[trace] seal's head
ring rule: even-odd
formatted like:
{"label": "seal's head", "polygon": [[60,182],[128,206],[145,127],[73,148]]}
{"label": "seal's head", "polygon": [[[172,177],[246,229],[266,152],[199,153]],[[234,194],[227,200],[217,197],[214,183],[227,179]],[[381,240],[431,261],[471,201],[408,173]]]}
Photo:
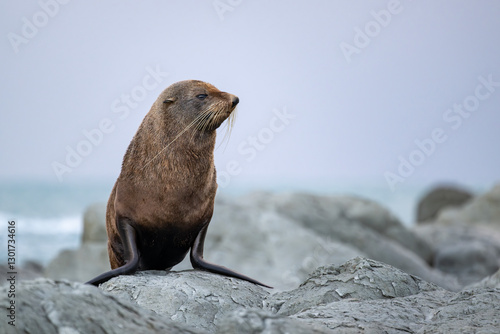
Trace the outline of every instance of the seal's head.
{"label": "seal's head", "polygon": [[[125,154],[123,166],[135,166],[136,168],[122,168],[122,173],[125,177],[141,179],[135,174],[140,173],[141,178],[153,180],[153,169],[158,177],[164,177],[166,166],[170,165],[172,171],[180,165],[198,167],[203,161],[208,169],[213,169],[213,152],[216,140],[216,129],[228,118],[228,131],[225,135],[230,135],[235,115],[234,111],[239,101],[237,96],[219,90],[212,85],[201,81],[193,80],[188,80],[175,83],[166,88],[159,96],[145,117]],[[191,157],[196,157],[197,163],[186,163]]]}
{"label": "seal's head", "polygon": [[237,96],[224,92],[222,92],[212,85],[203,81],[193,80],[187,80],[175,83],[165,89],[160,95],[155,103],[170,119],[174,119],[187,127],[206,132],[214,132],[229,116],[229,128],[231,128],[234,115],[233,112],[239,101]]}

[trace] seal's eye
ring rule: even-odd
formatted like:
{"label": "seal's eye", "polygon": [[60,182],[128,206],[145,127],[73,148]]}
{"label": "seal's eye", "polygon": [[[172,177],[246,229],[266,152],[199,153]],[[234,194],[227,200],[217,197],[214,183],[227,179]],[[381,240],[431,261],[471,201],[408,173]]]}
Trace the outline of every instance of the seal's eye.
{"label": "seal's eye", "polygon": [[203,100],[209,95],[206,94],[200,94],[196,96],[198,99]]}

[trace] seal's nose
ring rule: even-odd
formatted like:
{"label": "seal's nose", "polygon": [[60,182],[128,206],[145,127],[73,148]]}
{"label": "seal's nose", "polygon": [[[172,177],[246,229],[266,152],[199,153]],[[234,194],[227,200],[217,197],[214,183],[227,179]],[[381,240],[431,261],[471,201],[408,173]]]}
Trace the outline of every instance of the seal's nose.
{"label": "seal's nose", "polygon": [[237,96],[233,96],[232,99],[232,106],[233,108],[236,107],[236,106],[239,102],[239,98]]}

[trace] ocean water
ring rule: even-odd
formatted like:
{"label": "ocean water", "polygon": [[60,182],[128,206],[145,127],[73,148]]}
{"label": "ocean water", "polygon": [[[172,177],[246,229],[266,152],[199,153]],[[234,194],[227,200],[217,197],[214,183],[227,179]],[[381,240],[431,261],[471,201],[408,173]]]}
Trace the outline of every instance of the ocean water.
{"label": "ocean water", "polygon": [[[1,181],[0,186],[0,234],[0,249],[7,248],[8,230],[7,232],[8,221],[16,220],[16,262],[21,265],[27,261],[35,261],[41,264],[45,265],[63,249],[73,249],[79,246],[82,232],[83,214],[86,207],[92,203],[107,201],[113,184],[93,182],[78,184],[64,184],[44,182],[17,182]],[[7,251],[0,252],[0,263],[7,263]]]}
{"label": "ocean water", "polygon": [[[77,184],[66,184],[39,182],[10,182],[2,181],[0,185],[0,231],[0,249],[7,249],[7,229],[8,221],[14,219],[16,223],[16,262],[21,265],[27,261],[36,261],[44,266],[62,250],[67,249],[74,249],[79,246],[82,233],[83,213],[87,206],[96,202],[106,202],[113,185],[113,182],[89,182]],[[393,193],[385,184],[373,185],[344,183],[333,186],[318,185],[298,186],[292,186],[237,185],[223,189],[219,189],[218,194],[234,196],[255,190],[282,191],[303,191],[322,194],[353,195],[374,200],[387,208],[406,225],[410,225],[414,222],[415,210],[419,197],[423,195],[428,188],[423,186],[412,186],[402,187]],[[5,263],[7,259],[7,251],[2,251],[0,257],[0,263]]]}

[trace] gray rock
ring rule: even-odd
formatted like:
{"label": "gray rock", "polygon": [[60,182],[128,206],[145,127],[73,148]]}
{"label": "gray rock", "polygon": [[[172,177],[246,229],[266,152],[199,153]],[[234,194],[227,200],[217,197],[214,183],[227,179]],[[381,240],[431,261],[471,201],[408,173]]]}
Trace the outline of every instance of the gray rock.
{"label": "gray rock", "polygon": [[[220,264],[249,276],[274,287],[276,291],[293,289],[306,279],[311,272],[319,266],[333,264],[340,264],[357,256],[366,256],[363,252],[347,244],[320,236],[308,229],[298,225],[292,220],[271,210],[261,210],[252,205],[239,204],[229,201],[225,202],[217,201],[213,218],[208,229],[204,255],[207,260]],[[177,266],[175,269],[192,267],[188,263],[183,266]]]}
{"label": "gray rock", "polygon": [[464,242],[472,242],[476,241],[490,245],[496,248],[500,251],[500,232],[487,226],[479,225],[466,226],[468,225],[448,225],[436,223],[436,224],[417,225],[413,227],[414,232],[429,243],[435,254],[442,245],[454,244]]}
{"label": "gray rock", "polygon": [[222,321],[221,328],[223,333],[288,333],[292,334],[309,333],[414,333],[424,326],[439,307],[446,305],[446,300],[453,297],[453,293],[440,289],[432,292],[422,292],[418,294],[404,297],[367,300],[348,299],[319,306],[314,306],[303,311],[289,316],[274,314],[268,311],[249,309],[240,309]]}
{"label": "gray rock", "polygon": [[[27,261],[21,266],[16,266],[17,280],[32,280],[39,277],[43,277],[43,270],[44,270],[43,266],[38,263],[31,261]],[[10,272],[8,264],[0,265],[0,285],[8,284],[7,283],[6,279],[10,276],[6,273]]]}
{"label": "gray rock", "polygon": [[[104,334],[143,333],[200,333],[199,331],[190,327],[169,321],[151,312],[126,301],[105,294],[100,290],[92,286],[75,283],[63,282],[57,282],[47,279],[39,279],[32,281],[17,282],[15,304],[17,308],[15,327],[10,326],[4,318],[0,323],[0,333],[24,333],[65,334],[88,333]],[[11,304],[7,296],[7,287],[5,286],[0,289],[0,307],[4,310]]]}
{"label": "gray rock", "polygon": [[304,324],[319,326],[324,329],[328,329],[330,333],[414,333],[424,326],[437,309],[446,304],[446,300],[452,297],[452,293],[441,289],[433,292],[424,292],[414,295],[390,299],[369,300],[365,301],[353,300],[346,300],[342,302],[336,302],[306,310],[289,317],[299,320]]}
{"label": "gray rock", "polygon": [[462,333],[466,334],[473,333],[487,333],[496,334],[500,332],[500,289],[474,289],[462,291],[447,302],[445,306],[438,308],[430,319],[430,323],[423,326],[417,333]]}
{"label": "gray rock", "polygon": [[[17,332],[37,333],[282,333],[497,333],[500,326],[500,289],[474,287],[455,294],[382,263],[357,257],[343,265],[318,268],[302,285],[294,290],[271,295],[264,289],[248,282],[200,271],[170,272],[152,271],[117,277],[101,285],[101,289],[76,283],[56,282],[46,279],[18,282],[16,288]],[[9,304],[7,287],[0,287],[0,307],[7,308]],[[16,333],[5,320],[0,325],[0,333]]]}
{"label": "gray rock", "polygon": [[105,243],[107,242],[106,221],[106,203],[94,203],[88,207],[85,211],[83,221],[83,226],[82,243],[90,242]]}
{"label": "gray rock", "polygon": [[[403,246],[417,254],[428,262],[432,257],[432,253],[428,244],[410,231],[389,211],[373,201],[351,196],[323,196],[301,193],[287,193],[275,194],[258,192],[250,194],[242,199],[248,205],[275,211],[298,222],[322,235],[343,241],[341,236],[337,236],[337,231],[343,229],[345,225],[357,225],[365,230],[375,233]],[[349,237],[348,244],[352,241]]]}
{"label": "gray rock", "polygon": [[368,259],[356,258],[338,267],[332,266],[318,268],[301,286],[294,290],[275,294],[269,300],[268,308],[275,312],[284,315],[296,314],[312,307],[324,305],[346,299],[353,300],[367,300],[386,299],[413,295],[423,292],[441,290],[437,286],[428,283],[386,264]]}
{"label": "gray rock", "polygon": [[[458,291],[461,287],[455,278],[444,274],[430,267],[423,259],[407,248],[392,238],[380,233],[380,231],[394,231],[389,234],[394,236],[399,234],[395,231],[408,231],[398,235],[408,234],[410,237],[407,241],[407,245],[420,245],[423,253],[430,262],[432,258],[432,250],[429,245],[398,222],[387,211],[368,201],[347,197],[327,197],[305,194],[285,194],[275,195],[263,193],[255,193],[240,199],[249,210],[261,212],[273,212],[315,232],[318,236],[332,240],[355,248],[368,257],[394,266],[412,274],[451,290]],[[228,217],[228,221],[240,221],[236,219]],[[379,216],[376,215],[377,210],[381,212]]]}
{"label": "gray rock", "polygon": [[446,273],[455,275],[459,280],[462,285],[467,285],[478,281],[485,277],[494,274],[500,267],[500,259],[499,254],[493,246],[476,241],[474,242],[462,242],[441,247],[436,254],[435,261],[435,267]]}
{"label": "gray rock", "polygon": [[487,276],[491,275],[500,268],[500,231],[493,229],[489,226],[476,225],[468,226],[461,226],[437,224],[416,225],[414,231],[433,246],[435,254],[434,265],[439,270],[452,275],[456,277],[462,286],[477,282]]}
{"label": "gray rock", "polygon": [[106,203],[96,203],[89,206],[85,211],[83,221],[83,228],[82,241],[80,247],[76,249],[69,249],[61,251],[55,258],[50,261],[44,271],[44,276],[53,279],[64,279],[81,282],[85,282],[98,275],[110,269],[107,251],[107,238],[105,218],[106,208]]}
{"label": "gray rock", "polygon": [[474,198],[462,207],[442,210],[435,222],[439,224],[464,226],[463,225],[473,226],[476,225],[485,225],[497,230],[500,230],[500,183],[494,187],[494,188],[482,195]]}
{"label": "gray rock", "polygon": [[[207,235],[205,257],[211,261],[241,272],[273,286],[278,290],[288,290],[296,287],[318,266],[342,263],[357,256],[363,256],[382,261],[450,289],[458,289],[456,282],[431,269],[422,259],[405,246],[418,250],[423,257],[429,258],[428,246],[394,218],[390,213],[373,202],[349,197],[326,197],[298,194],[287,194],[275,195],[256,193],[236,200],[225,200],[218,196],[213,218]],[[105,246],[84,246],[91,243],[87,241],[77,251],[65,251],[49,264],[45,274],[52,278],[64,278],[83,282],[109,269]],[[187,259],[175,270],[190,269],[191,265]],[[96,208],[87,210],[87,216],[98,216]],[[100,205],[102,211],[100,216],[104,215],[104,205]],[[103,219],[100,226],[104,226]]]}
{"label": "gray rock", "polygon": [[438,186],[425,194],[419,201],[417,209],[417,215],[416,219],[418,223],[423,223],[431,221],[436,218],[439,213],[443,208],[456,207],[460,207],[470,200],[473,196],[470,192],[453,186]]}
{"label": "gray rock", "polygon": [[485,278],[479,282],[477,282],[467,287],[471,289],[476,288],[495,288],[500,289],[500,271],[499,269],[496,273],[490,276]]}
{"label": "gray rock", "polygon": [[153,311],[167,319],[212,332],[216,330],[219,320],[239,307],[252,308],[262,308],[264,299],[270,294],[261,287],[245,281],[205,272],[204,271],[191,271],[180,272],[148,271],[129,276],[122,276],[114,278],[100,286],[106,292],[134,302],[141,307]]}
{"label": "gray rock", "polygon": [[173,321],[189,324],[209,332],[230,333],[258,333],[262,332],[279,333],[329,333],[360,332],[374,330],[384,330],[391,332],[417,331],[436,308],[445,304],[445,300],[451,298],[453,294],[383,263],[360,258],[356,258],[338,267],[320,267],[297,289],[272,295],[260,287],[247,282],[200,271],[170,272],[170,273],[154,271],[138,273],[132,276],[121,276],[101,285],[103,290],[118,297],[135,302],[138,306],[148,309]]}
{"label": "gray rock", "polygon": [[318,322],[308,323],[295,319],[281,315],[274,314],[268,311],[256,309],[244,309],[242,308],[234,312],[223,319],[219,327],[219,333],[233,333],[244,334],[267,333],[276,333],[299,334],[309,333],[314,334],[332,333],[329,329],[325,329],[323,325]]}
{"label": "gray rock", "polygon": [[110,270],[106,243],[86,242],[81,245],[77,250],[63,250],[49,263],[45,269],[44,274],[46,277],[54,279],[64,279],[81,282],[85,282],[98,275],[106,271]]}
{"label": "gray rock", "polygon": [[[259,211],[252,207],[244,206],[217,197],[214,216],[210,225],[205,243],[205,256],[208,260],[241,272],[272,286],[281,291],[297,287],[318,266],[330,264],[340,264],[357,256],[366,256],[363,252],[341,242],[328,240],[305,228],[299,226],[291,220],[273,211]],[[65,250],[49,263],[45,271],[47,277],[55,279],[66,279],[83,282],[88,280],[109,269],[106,243],[86,241],[76,250]],[[176,270],[192,269],[188,255],[183,262],[175,267]],[[86,213],[97,211],[88,209]]]}

